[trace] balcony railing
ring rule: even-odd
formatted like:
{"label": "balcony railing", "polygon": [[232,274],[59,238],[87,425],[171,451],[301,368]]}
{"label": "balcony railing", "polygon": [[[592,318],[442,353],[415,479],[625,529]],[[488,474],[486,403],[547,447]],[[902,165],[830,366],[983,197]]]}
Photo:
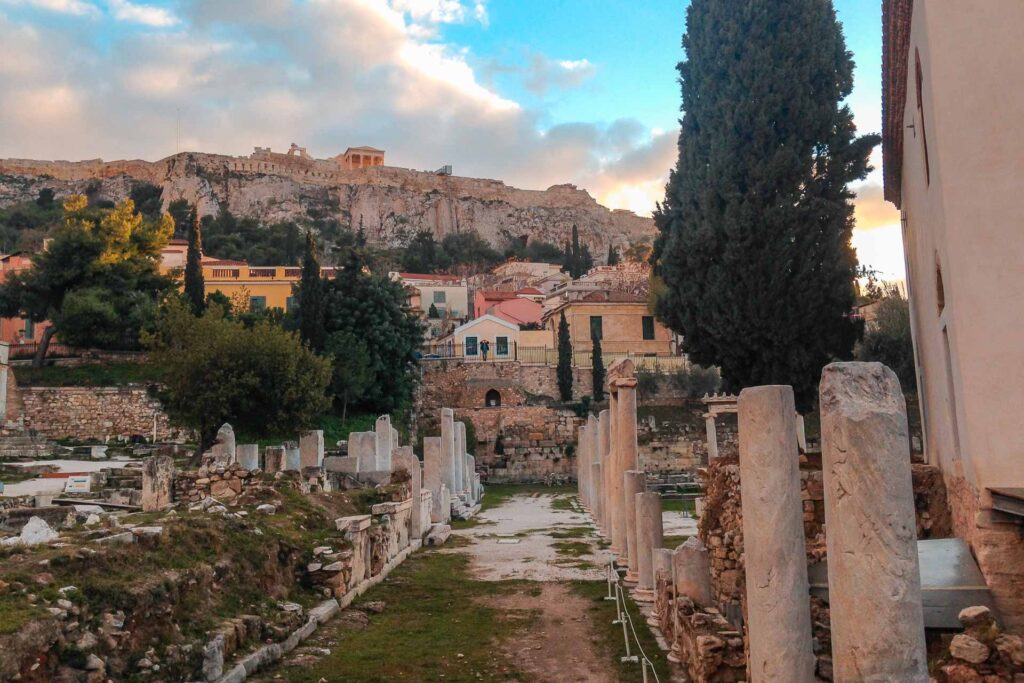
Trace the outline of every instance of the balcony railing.
{"label": "balcony railing", "polygon": [[[473,362],[500,362],[517,361],[523,364],[554,366],[558,363],[558,349],[547,347],[522,346],[515,342],[511,342],[505,353],[497,353],[496,345],[492,343],[485,357],[478,344],[467,349],[466,345],[440,343],[427,345],[422,351],[421,359],[426,361],[445,360],[463,360]],[[670,372],[688,368],[691,364],[687,357],[669,353],[642,353],[609,351],[601,353],[605,368],[618,359],[627,358],[631,359],[636,367],[661,372]],[[573,367],[588,368],[592,367],[592,355],[590,351],[573,351]]]}

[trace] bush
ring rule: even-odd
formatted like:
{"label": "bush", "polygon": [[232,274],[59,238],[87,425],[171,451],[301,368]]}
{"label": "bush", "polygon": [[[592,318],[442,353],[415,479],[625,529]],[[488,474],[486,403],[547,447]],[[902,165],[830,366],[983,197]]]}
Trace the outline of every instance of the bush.
{"label": "bush", "polygon": [[658,391],[663,377],[656,371],[641,366],[636,368],[635,375],[637,382],[637,395],[639,399],[644,400],[652,398]]}
{"label": "bush", "polygon": [[705,367],[692,364],[687,367],[670,374],[668,378],[671,387],[685,398],[699,398],[707,394],[713,394],[717,392],[722,384],[718,367]]}
{"label": "bush", "polygon": [[916,392],[916,375],[910,319],[909,302],[895,285],[884,288],[883,296],[877,307],[875,320],[867,326],[863,339],[856,345],[854,355],[857,360],[881,362],[893,370],[899,378],[904,392]]}

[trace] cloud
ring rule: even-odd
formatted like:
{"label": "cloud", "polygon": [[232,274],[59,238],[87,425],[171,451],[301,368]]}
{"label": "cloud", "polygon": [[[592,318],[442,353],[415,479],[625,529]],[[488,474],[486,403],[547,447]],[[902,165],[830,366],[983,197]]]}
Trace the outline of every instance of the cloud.
{"label": "cloud", "polygon": [[880,175],[876,170],[864,183],[852,188],[856,192],[855,207],[856,229],[863,231],[889,227],[900,222],[900,215],[895,206],[884,199],[881,181]]}
{"label": "cloud", "polygon": [[542,96],[554,89],[566,89],[578,87],[591,78],[597,73],[594,65],[586,59],[568,60],[553,60],[540,53],[533,53],[525,70],[525,86],[530,92]]}
{"label": "cloud", "polygon": [[0,4],[5,4],[17,6],[21,5],[58,13],[78,16],[95,15],[99,13],[98,8],[91,3],[84,0],[0,0]]}
{"label": "cloud", "polygon": [[108,0],[108,6],[116,20],[146,25],[151,27],[164,28],[176,25],[178,21],[177,17],[171,12],[164,8],[134,3],[127,0]]}

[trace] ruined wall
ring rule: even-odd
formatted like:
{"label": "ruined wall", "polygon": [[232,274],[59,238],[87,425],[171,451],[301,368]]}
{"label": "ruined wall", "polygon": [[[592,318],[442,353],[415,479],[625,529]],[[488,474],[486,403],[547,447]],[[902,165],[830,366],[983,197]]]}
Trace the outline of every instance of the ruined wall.
{"label": "ruined wall", "polygon": [[151,396],[146,388],[138,386],[120,387],[20,387],[20,396],[25,427],[51,438],[68,438],[80,440],[98,440],[139,435],[152,438],[155,424],[157,440],[172,440],[182,436],[181,430],[172,427],[168,417],[159,401]]}
{"label": "ruined wall", "polygon": [[[486,406],[485,399],[487,392],[493,389],[501,393],[501,406],[515,406],[533,403],[553,401],[558,395],[556,366],[525,365],[517,361],[499,362],[482,362],[457,359],[421,361],[423,379],[419,401],[421,405],[429,407],[455,407],[472,408]],[[591,373],[589,369],[575,368],[574,373],[574,395],[580,397],[591,393]]]}
{"label": "ruined wall", "polygon": [[99,196],[118,201],[130,192],[130,179],[161,185],[165,204],[181,197],[199,206],[201,214],[215,214],[225,207],[237,216],[257,218],[269,223],[307,218],[309,209],[353,226],[362,223],[371,241],[394,244],[411,231],[429,228],[437,237],[471,228],[496,245],[508,234],[561,243],[576,224],[582,240],[596,254],[606,252],[609,242],[622,246],[654,235],[653,220],[628,211],[608,210],[586,192],[571,185],[556,185],[542,191],[517,189],[495,180],[448,176],[384,166],[346,171],[329,159],[286,164],[248,158],[196,153],[181,153],[153,163],[140,160],[104,162],[100,159],[78,162],[0,159],[0,207],[33,199],[43,187],[54,189],[58,197],[85,190],[91,183],[99,183]]}
{"label": "ruined wall", "polygon": [[[698,400],[674,400],[672,405],[641,405],[638,409],[638,458],[640,466],[647,472],[669,472],[692,471],[708,462],[707,442],[703,403]],[[736,416],[727,414],[717,417],[716,424],[720,457],[736,457],[738,452],[738,433]]]}
{"label": "ruined wall", "polygon": [[[575,474],[575,458],[574,451],[578,428],[585,422],[572,411],[558,410],[544,406],[519,406],[521,407],[455,409],[456,419],[472,421],[478,442],[475,446],[477,469],[488,482],[520,482],[539,481],[550,475],[566,477]],[[497,438],[501,435],[501,453],[495,453]]]}

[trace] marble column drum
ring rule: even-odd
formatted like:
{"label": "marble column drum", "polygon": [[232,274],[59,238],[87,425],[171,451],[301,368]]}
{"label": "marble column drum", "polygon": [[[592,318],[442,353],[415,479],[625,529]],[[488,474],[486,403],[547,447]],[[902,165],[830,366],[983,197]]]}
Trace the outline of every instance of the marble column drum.
{"label": "marble column drum", "polygon": [[626,550],[625,558],[628,564],[628,569],[624,579],[628,583],[637,583],[639,568],[637,546],[637,538],[638,530],[636,496],[646,490],[646,476],[643,471],[629,470],[623,474],[623,494],[626,522]]}
{"label": "marble column drum", "polygon": [[654,552],[663,546],[663,523],[660,493],[652,492],[643,492],[635,496],[637,523],[636,543],[638,582],[634,595],[635,600],[645,602],[653,602],[655,597]]}

